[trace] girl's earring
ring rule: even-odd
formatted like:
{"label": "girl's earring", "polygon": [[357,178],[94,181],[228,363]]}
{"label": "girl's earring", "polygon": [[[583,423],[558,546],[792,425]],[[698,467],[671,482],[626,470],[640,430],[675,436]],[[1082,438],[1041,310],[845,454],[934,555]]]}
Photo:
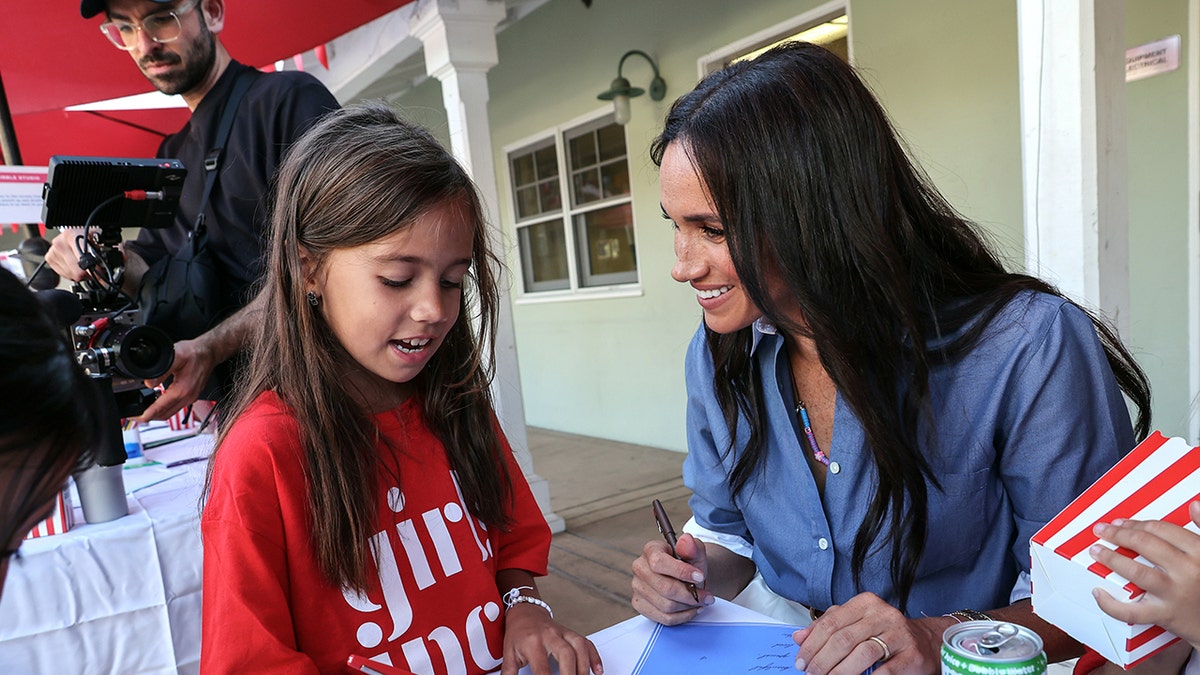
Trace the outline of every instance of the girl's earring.
{"label": "girl's earring", "polygon": [[315,292],[311,290],[307,292],[307,300],[310,305],[314,307],[318,306],[320,302],[320,298]]}

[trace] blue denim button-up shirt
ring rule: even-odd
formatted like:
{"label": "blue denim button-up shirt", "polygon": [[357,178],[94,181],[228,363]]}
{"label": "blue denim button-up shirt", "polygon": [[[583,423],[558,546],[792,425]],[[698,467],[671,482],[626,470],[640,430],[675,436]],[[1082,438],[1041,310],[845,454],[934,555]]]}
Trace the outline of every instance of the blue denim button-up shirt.
{"label": "blue denim button-up shirt", "polygon": [[[907,607],[909,616],[938,615],[964,607],[987,609],[1008,605],[1014,586],[1030,569],[1029,537],[1134,446],[1129,414],[1091,322],[1083,312],[1058,297],[1030,292],[1017,296],[995,318],[978,344],[955,363],[938,367],[930,372],[931,401],[937,444],[922,449],[943,490],[927,483],[929,536]],[[862,425],[844,399],[837,397],[830,454],[841,470],[828,473],[822,502],[801,445],[782,336],[761,321],[754,326],[753,357],[761,376],[768,421],[764,465],[735,497],[726,480],[742,448],[727,452],[730,436],[714,394],[712,361],[701,327],[692,340],[686,359],[689,453],[684,462],[684,482],[693,492],[691,530],[753,559],[768,586],[779,595],[818,609],[843,603],[862,589],[898,605],[889,570],[891,547],[882,537],[865,563],[860,590],[853,583],[851,561],[854,538],[863,521],[877,477]],[[743,420],[737,437],[743,441],[749,433]]]}

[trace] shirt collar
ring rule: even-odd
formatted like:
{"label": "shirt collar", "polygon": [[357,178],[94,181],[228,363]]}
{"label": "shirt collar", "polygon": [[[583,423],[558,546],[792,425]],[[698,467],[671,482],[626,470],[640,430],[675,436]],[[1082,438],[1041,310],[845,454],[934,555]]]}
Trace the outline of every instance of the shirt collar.
{"label": "shirt collar", "polygon": [[751,355],[755,352],[762,341],[768,336],[776,336],[778,332],[776,326],[769,321],[765,317],[760,317],[753,322],[752,327],[752,338]]}

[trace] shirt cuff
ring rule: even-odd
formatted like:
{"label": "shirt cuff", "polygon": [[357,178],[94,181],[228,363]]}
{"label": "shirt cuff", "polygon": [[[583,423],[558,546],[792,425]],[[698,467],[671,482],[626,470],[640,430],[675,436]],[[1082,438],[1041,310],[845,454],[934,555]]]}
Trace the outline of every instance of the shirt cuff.
{"label": "shirt cuff", "polygon": [[1010,604],[1032,597],[1031,578],[1029,573],[1022,571],[1019,575],[1018,579],[1015,583],[1010,593]]}
{"label": "shirt cuff", "polygon": [[683,532],[691,535],[702,542],[715,544],[721,546],[738,555],[749,559],[753,559],[753,546],[747,541],[739,536],[713,531],[699,525],[692,516],[682,528]]}

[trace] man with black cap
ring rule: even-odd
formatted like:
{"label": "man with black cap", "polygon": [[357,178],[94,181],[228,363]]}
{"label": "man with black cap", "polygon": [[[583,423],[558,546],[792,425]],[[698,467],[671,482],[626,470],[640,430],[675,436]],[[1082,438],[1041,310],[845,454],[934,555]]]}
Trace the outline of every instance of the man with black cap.
{"label": "man with black cap", "polygon": [[[222,283],[223,320],[200,335],[175,335],[175,360],[167,389],[143,414],[143,419],[166,419],[201,396],[214,373],[218,391],[229,385],[228,362],[245,342],[258,308],[249,296],[261,270],[265,242],[268,187],[285,148],[323,114],[339,106],[335,98],[317,79],[303,72],[263,73],[232,60],[219,38],[225,19],[225,0],[82,0],[81,13],[85,19],[105,12],[102,31],[117,48],[128,52],[145,77],[162,93],[182,96],[192,113],[187,126],[161,143],[157,157],[181,159],[188,170],[175,226],[161,230],[142,229],[136,241],[124,242],[126,293],[135,294],[144,275],[156,261],[182,250],[203,207],[209,245]],[[234,89],[244,89],[236,108],[209,198],[201,205],[205,187],[205,161],[214,149],[222,112]],[[60,275],[78,281],[84,277],[72,235],[55,237],[45,259]]]}

